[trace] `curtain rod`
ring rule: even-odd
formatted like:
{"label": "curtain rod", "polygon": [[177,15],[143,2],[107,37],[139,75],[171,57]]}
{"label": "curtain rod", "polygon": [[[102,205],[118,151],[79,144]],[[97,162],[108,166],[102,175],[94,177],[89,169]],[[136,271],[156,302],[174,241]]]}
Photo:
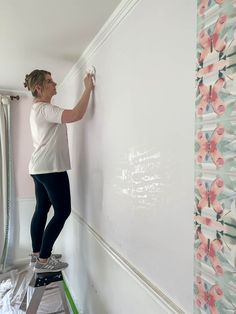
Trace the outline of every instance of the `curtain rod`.
{"label": "curtain rod", "polygon": [[13,100],[15,99],[18,100],[20,99],[19,95],[15,95],[17,96],[10,96],[10,99]]}
{"label": "curtain rod", "polygon": [[18,95],[13,96],[15,95],[8,95],[3,93],[2,95],[0,91],[0,96],[5,97],[3,96],[8,97],[12,100],[16,99],[17,100],[21,99],[20,98],[20,96]]}

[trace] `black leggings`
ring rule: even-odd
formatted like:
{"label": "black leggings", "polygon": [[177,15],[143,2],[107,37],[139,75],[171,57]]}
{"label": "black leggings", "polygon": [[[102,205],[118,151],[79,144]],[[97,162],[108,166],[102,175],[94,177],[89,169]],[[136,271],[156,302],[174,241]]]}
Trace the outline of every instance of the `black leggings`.
{"label": "black leggings", "polygon": [[[33,252],[40,252],[39,258],[48,258],[51,254],[52,249],[55,242],[63,227],[66,220],[71,212],[71,204],[69,180],[68,177],[67,172],[58,172],[56,173],[51,173],[31,175],[33,178],[35,184],[36,206],[34,214],[31,223],[31,230],[32,246]],[[52,205],[54,209],[54,215],[45,228],[48,213],[51,206]]]}

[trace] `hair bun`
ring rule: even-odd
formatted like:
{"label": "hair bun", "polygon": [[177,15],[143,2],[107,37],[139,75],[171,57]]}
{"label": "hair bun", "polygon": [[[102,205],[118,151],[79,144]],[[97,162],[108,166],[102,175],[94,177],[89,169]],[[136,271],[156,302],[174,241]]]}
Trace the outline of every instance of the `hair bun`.
{"label": "hair bun", "polygon": [[25,79],[24,85],[25,89],[27,86],[29,88],[28,84],[29,76],[30,75],[26,74]]}

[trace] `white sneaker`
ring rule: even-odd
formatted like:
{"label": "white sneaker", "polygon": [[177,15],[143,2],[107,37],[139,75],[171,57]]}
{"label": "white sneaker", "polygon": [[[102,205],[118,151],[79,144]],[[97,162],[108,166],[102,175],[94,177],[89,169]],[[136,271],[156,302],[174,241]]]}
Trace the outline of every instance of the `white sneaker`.
{"label": "white sneaker", "polygon": [[[38,256],[32,253],[28,256],[31,256],[30,265],[30,266],[34,266],[37,260]],[[63,254],[51,254],[51,258],[52,257],[56,259],[61,259],[62,255]]]}
{"label": "white sneaker", "polygon": [[53,257],[49,257],[47,262],[45,263],[41,263],[38,258],[37,260],[34,267],[34,272],[39,273],[52,272],[56,272],[60,271],[65,268],[68,267],[68,263],[62,262],[59,260]]}

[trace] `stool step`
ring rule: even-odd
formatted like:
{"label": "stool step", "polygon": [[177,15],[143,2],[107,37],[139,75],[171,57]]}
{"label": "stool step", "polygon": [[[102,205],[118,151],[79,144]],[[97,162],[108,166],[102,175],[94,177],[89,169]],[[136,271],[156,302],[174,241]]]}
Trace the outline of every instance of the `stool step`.
{"label": "stool step", "polygon": [[59,272],[55,272],[39,273],[35,273],[34,280],[30,282],[30,285],[33,287],[38,287],[47,285],[53,282],[62,281],[63,279],[62,273],[60,270]]}
{"label": "stool step", "polygon": [[59,289],[61,299],[64,310],[65,311],[53,312],[54,313],[63,313],[70,314],[70,313],[67,302],[63,284],[63,276],[61,271],[57,272],[37,273],[34,273],[30,282],[29,285],[32,288],[34,288],[34,291],[32,297],[26,310],[26,314],[36,314],[44,293],[47,290],[51,290],[51,288],[47,286],[51,283],[55,283],[55,284]]}

